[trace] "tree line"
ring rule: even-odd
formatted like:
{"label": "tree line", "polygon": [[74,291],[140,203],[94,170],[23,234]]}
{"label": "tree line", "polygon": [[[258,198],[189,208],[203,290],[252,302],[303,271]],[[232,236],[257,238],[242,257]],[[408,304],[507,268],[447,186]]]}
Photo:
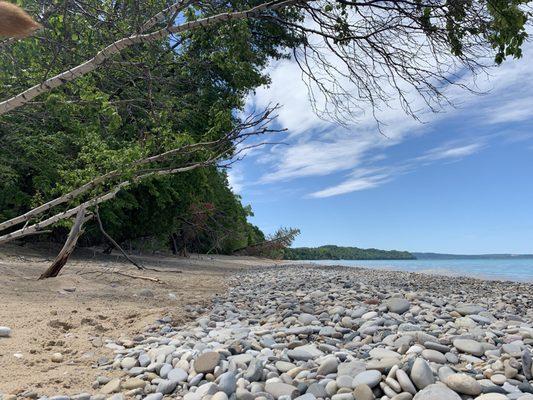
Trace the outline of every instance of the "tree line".
{"label": "tree line", "polygon": [[408,260],[417,259],[414,255],[407,251],[387,250],[383,250],[371,248],[365,249],[354,247],[345,247],[333,245],[323,245],[325,246],[313,247],[287,248],[284,251],[284,258],[288,260]]}

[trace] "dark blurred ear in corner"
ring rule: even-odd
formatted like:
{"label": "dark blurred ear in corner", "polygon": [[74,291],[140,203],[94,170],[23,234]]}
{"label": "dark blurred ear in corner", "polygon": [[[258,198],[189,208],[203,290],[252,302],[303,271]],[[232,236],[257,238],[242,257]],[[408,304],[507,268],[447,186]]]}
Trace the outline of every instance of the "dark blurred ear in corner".
{"label": "dark blurred ear in corner", "polygon": [[21,38],[31,35],[35,31],[40,28],[40,24],[34,21],[26,12],[16,5],[5,1],[0,1],[0,36],[8,37]]}

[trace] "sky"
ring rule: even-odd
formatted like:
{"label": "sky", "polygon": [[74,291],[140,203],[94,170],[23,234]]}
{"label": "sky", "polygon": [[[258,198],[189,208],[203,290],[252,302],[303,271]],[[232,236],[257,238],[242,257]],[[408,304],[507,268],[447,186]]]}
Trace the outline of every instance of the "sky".
{"label": "sky", "polygon": [[[407,115],[393,102],[378,115],[386,124],[379,133],[369,109],[363,109],[352,124],[346,127],[319,118],[313,113],[301,74],[293,60],[283,60],[268,66],[272,81],[269,86],[260,88],[248,99],[247,110],[260,109],[270,104],[280,104],[276,126],[287,128],[281,144],[253,149],[229,170],[230,183],[246,204],[251,204],[255,214],[250,221],[269,234],[281,226],[297,227],[302,231],[293,246],[317,246],[327,244],[388,249],[466,254],[495,253],[533,253],[533,43],[526,43],[523,59],[509,61],[490,71],[490,76],[476,79],[476,84],[482,95],[451,88],[449,94],[455,105],[435,114],[421,110],[422,123]],[[415,106],[421,106],[420,99],[413,94],[410,99]]]}

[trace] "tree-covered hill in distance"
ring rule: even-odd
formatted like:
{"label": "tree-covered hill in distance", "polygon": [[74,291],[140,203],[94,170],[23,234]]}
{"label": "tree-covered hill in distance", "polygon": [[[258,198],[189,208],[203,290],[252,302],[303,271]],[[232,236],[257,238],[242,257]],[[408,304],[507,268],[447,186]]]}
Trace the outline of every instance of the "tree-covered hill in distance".
{"label": "tree-covered hill in distance", "polygon": [[354,247],[344,247],[333,245],[323,245],[325,246],[315,247],[286,248],[284,252],[284,258],[288,260],[397,260],[395,259],[404,260],[415,259],[417,258],[407,251],[401,251],[393,250],[389,251],[371,248],[365,249]]}

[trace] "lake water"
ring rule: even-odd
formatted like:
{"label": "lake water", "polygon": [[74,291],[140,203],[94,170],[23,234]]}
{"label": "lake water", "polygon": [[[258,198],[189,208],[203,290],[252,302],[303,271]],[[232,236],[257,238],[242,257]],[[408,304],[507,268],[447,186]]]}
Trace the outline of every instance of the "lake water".
{"label": "lake water", "polygon": [[457,276],[468,276],[486,279],[507,280],[526,282],[533,282],[533,259],[455,259],[449,260],[437,259],[421,259],[417,260],[314,260],[305,262],[315,263],[323,265],[339,265],[357,267],[377,268],[415,272],[430,273]]}

